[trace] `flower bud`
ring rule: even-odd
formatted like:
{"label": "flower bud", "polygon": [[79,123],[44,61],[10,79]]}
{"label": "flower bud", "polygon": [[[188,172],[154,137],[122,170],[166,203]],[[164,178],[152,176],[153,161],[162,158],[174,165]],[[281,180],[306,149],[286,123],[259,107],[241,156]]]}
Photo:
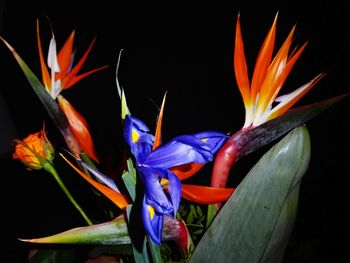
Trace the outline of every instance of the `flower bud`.
{"label": "flower bud", "polygon": [[55,151],[53,146],[47,138],[44,128],[41,131],[33,134],[31,134],[22,141],[20,140],[15,140],[16,145],[15,146],[15,151],[13,154],[13,159],[19,159],[27,168],[32,169],[38,170],[43,168],[44,163],[48,161],[52,161],[54,158]]}

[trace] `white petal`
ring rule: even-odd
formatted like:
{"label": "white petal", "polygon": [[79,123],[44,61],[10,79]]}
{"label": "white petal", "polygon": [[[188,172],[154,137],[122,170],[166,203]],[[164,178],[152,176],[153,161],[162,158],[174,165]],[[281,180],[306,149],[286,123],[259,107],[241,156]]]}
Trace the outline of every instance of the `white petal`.
{"label": "white petal", "polygon": [[58,65],[57,55],[56,44],[54,36],[53,35],[50,41],[49,49],[48,53],[47,62],[48,67],[55,72],[60,72],[59,63]]}

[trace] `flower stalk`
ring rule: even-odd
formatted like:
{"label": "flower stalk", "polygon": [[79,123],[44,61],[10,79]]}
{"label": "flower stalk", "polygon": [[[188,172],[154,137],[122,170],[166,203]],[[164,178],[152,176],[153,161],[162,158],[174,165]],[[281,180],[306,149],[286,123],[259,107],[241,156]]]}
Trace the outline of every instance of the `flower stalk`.
{"label": "flower stalk", "polygon": [[84,219],[88,225],[93,225],[93,223],[92,221],[87,215],[74,198],[69,191],[61,179],[59,175],[54,167],[50,162],[46,161],[43,165],[43,168],[52,175],[61,188],[65,195],[67,196],[70,201],[79,212]]}

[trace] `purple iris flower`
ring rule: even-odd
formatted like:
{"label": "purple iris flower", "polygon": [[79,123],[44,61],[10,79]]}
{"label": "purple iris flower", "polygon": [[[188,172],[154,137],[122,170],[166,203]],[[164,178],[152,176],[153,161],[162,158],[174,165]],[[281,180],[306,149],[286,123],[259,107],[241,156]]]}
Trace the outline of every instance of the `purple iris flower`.
{"label": "purple iris flower", "polygon": [[[144,195],[142,207],[142,218],[145,229],[151,238],[156,244],[160,245],[161,243],[163,220],[164,215],[175,217],[177,211],[181,200],[181,183],[177,176],[169,170],[172,167],[189,163],[199,163],[204,164],[213,160],[215,153],[226,140],[228,136],[219,132],[203,132],[192,135],[183,135],[175,137],[174,139],[152,151],[154,136],[149,133],[149,128],[140,120],[127,114],[125,120],[124,137],[134,156],[136,161],[136,166],[142,181],[144,188]],[[168,190],[166,193],[160,183],[161,178],[168,179]]]}

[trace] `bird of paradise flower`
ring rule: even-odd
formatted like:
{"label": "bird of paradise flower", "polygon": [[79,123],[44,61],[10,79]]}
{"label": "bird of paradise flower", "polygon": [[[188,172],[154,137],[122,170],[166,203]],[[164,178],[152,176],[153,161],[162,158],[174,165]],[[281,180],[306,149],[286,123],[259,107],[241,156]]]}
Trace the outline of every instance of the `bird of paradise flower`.
{"label": "bird of paradise flower", "polygon": [[[238,141],[242,142],[244,137],[248,138],[251,133],[250,139],[256,143],[254,150],[262,146],[282,135],[297,125],[301,124],[316,114],[312,112],[318,105],[311,105],[298,111],[288,111],[296,103],[313,87],[320,81],[325,74],[321,73],[299,88],[288,94],[278,96],[288,76],[299,58],[305,49],[307,43],[303,44],[299,49],[295,48],[290,53],[293,38],[296,26],[294,26],[278,51],[273,58],[273,54],[276,34],[276,28],[278,13],[277,13],[270,29],[267,34],[257,57],[251,81],[250,81],[246,62],[239,13],[237,18],[236,29],[234,53],[234,70],[237,84],[244,103],[245,111],[245,122],[241,129],[232,135],[218,152],[214,162],[211,184],[214,187],[226,187],[230,169],[237,160],[248,152],[247,147],[241,147]],[[285,119],[280,121],[276,119],[285,115],[290,112],[292,116],[295,113],[300,115],[296,118],[287,116]],[[256,138],[258,134],[262,136],[270,136],[268,139],[260,137],[260,143],[253,139],[254,132]],[[297,119],[293,125],[287,125],[290,119]],[[275,129],[275,134],[271,135],[266,130],[270,130]],[[277,129],[283,123],[287,124],[283,128]],[[298,113],[304,111],[306,115],[300,116],[304,113]],[[265,134],[260,131],[265,130]]]}
{"label": "bird of paradise flower", "polygon": [[39,20],[37,20],[36,27],[37,40],[40,63],[41,68],[42,82],[40,82],[31,70],[14,49],[4,38],[0,38],[11,51],[22,69],[33,88],[46,108],[50,116],[60,130],[67,143],[68,146],[72,153],[78,157],[81,152],[85,152],[90,158],[98,163],[98,159],[90,132],[88,124],[84,117],[75,109],[67,99],[62,96],[61,92],[74,86],[77,82],[90,75],[107,67],[108,66],[102,66],[81,74],[79,73],[94,45],[96,38],[93,39],[88,48],[78,62],[75,65],[75,50],[73,50],[74,43],[75,31],[71,33],[61,49],[58,53],[55,36],[51,29],[51,40],[48,48],[47,63],[45,63],[40,35],[39,24]]}

